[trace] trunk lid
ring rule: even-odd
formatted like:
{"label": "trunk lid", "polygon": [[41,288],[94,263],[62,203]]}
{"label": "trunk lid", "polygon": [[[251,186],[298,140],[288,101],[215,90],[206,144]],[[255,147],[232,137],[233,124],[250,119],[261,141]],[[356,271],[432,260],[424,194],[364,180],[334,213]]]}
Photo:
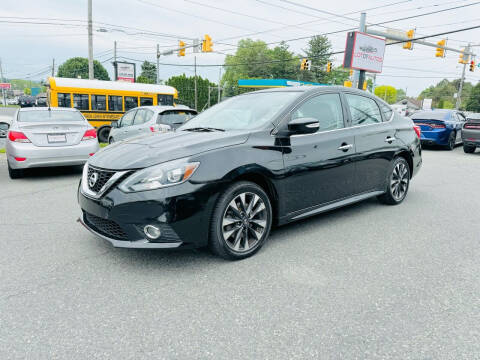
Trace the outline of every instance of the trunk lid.
{"label": "trunk lid", "polygon": [[423,119],[414,119],[413,121],[416,125],[420,127],[422,131],[431,131],[435,129],[442,129],[446,127],[445,122],[441,120]]}
{"label": "trunk lid", "polygon": [[87,128],[87,127],[84,123],[76,121],[77,122],[46,122],[38,123],[18,122],[19,130],[22,131],[33,144],[40,147],[70,146],[79,144]]}

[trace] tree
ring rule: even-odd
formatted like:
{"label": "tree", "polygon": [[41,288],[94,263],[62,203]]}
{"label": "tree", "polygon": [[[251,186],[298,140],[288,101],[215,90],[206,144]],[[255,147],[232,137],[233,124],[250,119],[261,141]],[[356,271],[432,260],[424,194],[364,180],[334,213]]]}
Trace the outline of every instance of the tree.
{"label": "tree", "polygon": [[406,99],[406,92],[402,89],[400,88],[395,90],[397,90],[397,102]]}
{"label": "tree", "polygon": [[270,77],[280,79],[280,78],[289,79],[296,79],[299,65],[299,60],[295,58],[294,54],[288,50],[288,46],[285,42],[281,42],[281,43],[270,51],[272,61],[270,65]]}
{"label": "tree", "polygon": [[[434,86],[430,86],[430,87],[422,91],[419,97],[420,101],[426,98],[432,98],[432,106],[435,108],[440,108],[444,106],[445,101],[454,104],[456,103],[456,99],[454,98],[454,94],[458,93],[460,84],[460,79],[451,81],[444,79],[438,83]],[[470,96],[470,94],[473,88],[472,84],[468,82],[464,82],[461,100],[462,105],[466,104]]]}
{"label": "tree", "polygon": [[[178,92],[178,98],[175,102],[194,108],[195,106],[195,76],[188,77],[184,74],[177,76],[173,76],[166,81],[166,85],[176,88]],[[218,96],[217,85],[212,83],[207,79],[197,76],[197,96],[198,110],[201,110],[208,106],[208,92],[210,86],[210,105],[213,105],[217,103]]]}
{"label": "tree", "polygon": [[[156,66],[155,64],[145,60],[141,66],[141,73],[139,77],[137,78],[137,82],[150,83],[156,83]],[[139,81],[140,78],[143,81]]]}
{"label": "tree", "polygon": [[397,99],[397,91],[393,86],[383,85],[375,88],[375,92],[374,90],[375,95],[381,98],[388,103],[391,104],[395,103]]}
{"label": "tree", "polygon": [[24,90],[23,90],[25,95],[31,95],[31,88],[24,88]]}
{"label": "tree", "polygon": [[477,83],[477,85],[473,87],[473,88],[468,99],[466,103],[466,109],[467,111],[480,112],[480,83]]}
{"label": "tree", "polygon": [[[79,77],[83,79],[88,79],[88,58],[76,57],[69,59],[59,66],[57,74],[58,77],[75,78]],[[103,67],[101,63],[94,59],[94,78],[101,80],[110,80],[107,70]]]}
{"label": "tree", "polygon": [[322,35],[316,35],[311,38],[308,43],[308,47],[305,53],[311,64],[311,71],[299,71],[299,79],[305,81],[310,81],[322,83],[328,83],[332,78],[330,74],[326,72],[326,65],[330,60],[331,44],[327,37]]}

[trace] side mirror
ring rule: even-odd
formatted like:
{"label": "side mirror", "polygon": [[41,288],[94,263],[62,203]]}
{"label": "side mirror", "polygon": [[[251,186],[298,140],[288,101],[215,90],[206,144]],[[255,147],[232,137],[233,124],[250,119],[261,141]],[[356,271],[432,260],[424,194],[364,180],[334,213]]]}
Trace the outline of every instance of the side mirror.
{"label": "side mirror", "polygon": [[118,128],[119,126],[118,121],[112,121],[111,124],[111,128]]}
{"label": "side mirror", "polygon": [[309,134],[314,133],[318,131],[320,125],[318,120],[313,118],[298,118],[290,121],[288,125],[288,129],[290,134]]}
{"label": "side mirror", "polygon": [[8,130],[10,126],[8,123],[0,122],[0,138],[6,138]]}

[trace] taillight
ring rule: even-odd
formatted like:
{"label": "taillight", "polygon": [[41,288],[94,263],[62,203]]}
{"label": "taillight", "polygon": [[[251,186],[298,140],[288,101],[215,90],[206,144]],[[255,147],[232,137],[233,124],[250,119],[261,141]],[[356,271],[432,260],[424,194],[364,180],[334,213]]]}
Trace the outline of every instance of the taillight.
{"label": "taillight", "polygon": [[91,129],[86,131],[82,138],[82,141],[87,140],[95,139],[97,136],[96,131],[95,129]]}
{"label": "taillight", "polygon": [[480,129],[480,124],[470,124],[468,123],[464,125],[464,128],[467,129]]}
{"label": "taillight", "polygon": [[28,143],[30,143],[30,140],[26,137],[24,133],[15,131],[9,131],[8,136],[9,140],[13,142]]}
{"label": "taillight", "polygon": [[150,126],[151,133],[152,132],[157,132],[158,130],[156,127],[152,126]]}
{"label": "taillight", "polygon": [[421,138],[421,128],[419,126],[415,125],[413,126],[415,127],[413,127],[416,134],[419,139]]}
{"label": "taillight", "polygon": [[430,127],[433,128],[439,129],[444,128],[446,128],[446,125],[444,124],[432,124],[434,123],[430,124]]}
{"label": "taillight", "polygon": [[26,160],[26,158],[22,157],[15,157],[15,160],[21,162]]}

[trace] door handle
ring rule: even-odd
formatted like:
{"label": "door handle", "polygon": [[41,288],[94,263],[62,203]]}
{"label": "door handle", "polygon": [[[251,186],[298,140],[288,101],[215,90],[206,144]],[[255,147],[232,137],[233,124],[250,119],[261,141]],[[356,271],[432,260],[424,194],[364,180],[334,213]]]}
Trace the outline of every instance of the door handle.
{"label": "door handle", "polygon": [[390,143],[391,143],[397,139],[394,137],[388,136],[385,138],[385,142]]}
{"label": "door handle", "polygon": [[338,150],[340,150],[344,152],[346,152],[350,149],[353,148],[353,144],[349,144],[343,143],[342,144],[339,148],[338,146]]}

